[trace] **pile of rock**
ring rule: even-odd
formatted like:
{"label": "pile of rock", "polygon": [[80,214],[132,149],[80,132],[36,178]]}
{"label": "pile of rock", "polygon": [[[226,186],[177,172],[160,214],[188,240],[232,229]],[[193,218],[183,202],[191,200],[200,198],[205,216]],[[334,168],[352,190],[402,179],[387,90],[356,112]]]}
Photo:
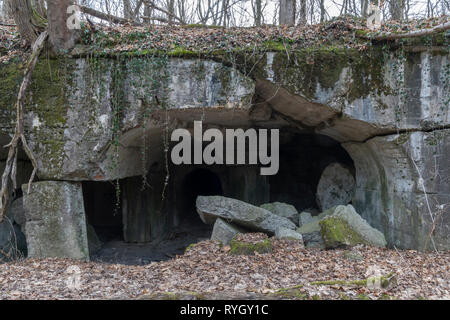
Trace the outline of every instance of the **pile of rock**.
{"label": "pile of rock", "polygon": [[382,247],[386,246],[385,236],[379,231],[371,227],[355,210],[352,205],[341,205],[335,206],[319,214],[311,210],[299,213],[292,205],[277,202],[265,204],[258,207],[239,200],[218,196],[198,196],[196,204],[198,213],[205,224],[214,224],[211,239],[219,241],[225,245],[229,245],[242,234],[253,232],[263,233],[281,239],[287,239],[300,242],[308,247],[331,248],[364,244]]}

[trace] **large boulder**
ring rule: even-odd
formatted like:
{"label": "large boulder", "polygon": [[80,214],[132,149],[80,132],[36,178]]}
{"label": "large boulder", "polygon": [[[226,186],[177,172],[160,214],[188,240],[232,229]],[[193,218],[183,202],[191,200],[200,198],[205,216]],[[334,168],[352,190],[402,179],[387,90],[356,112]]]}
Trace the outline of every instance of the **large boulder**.
{"label": "large boulder", "polygon": [[339,205],[347,205],[352,199],[355,188],[355,180],[349,169],[339,163],[332,163],[326,167],[321,176],[317,188],[316,199],[321,210],[324,211],[332,207]]}
{"label": "large boulder", "polygon": [[298,224],[299,219],[299,215],[298,212],[294,206],[284,203],[278,202],[275,202],[271,203],[267,203],[260,206],[261,208],[265,209],[278,216],[286,218],[290,220],[295,224]]}
{"label": "large boulder", "polygon": [[306,247],[314,247],[323,248],[325,247],[320,231],[319,221],[328,215],[332,214],[334,212],[335,206],[323,212],[316,216],[312,216],[307,212],[303,212],[300,214],[301,220],[300,219],[301,226],[297,229],[297,233],[301,234]]}
{"label": "large boulder", "polygon": [[281,227],[276,230],[275,237],[279,239],[292,240],[298,241],[299,242],[303,245],[303,239],[302,235],[294,230],[289,229]]}
{"label": "large boulder", "polygon": [[310,212],[304,211],[299,214],[299,219],[298,224],[300,228],[301,226],[314,221],[313,217]]}
{"label": "large boulder", "polygon": [[326,248],[334,248],[344,246],[352,246],[358,244],[364,244],[382,247],[386,247],[386,241],[384,235],[376,229],[371,227],[355,210],[351,204],[346,206],[337,206],[334,210],[332,214],[325,217],[319,222],[320,232]]}
{"label": "large boulder", "polygon": [[279,227],[283,227],[294,230],[296,226],[295,224],[286,218],[278,216],[265,209],[258,207],[252,205],[239,200],[218,196],[199,196],[196,201],[197,212],[198,212],[203,222],[207,224],[214,224],[217,218],[221,218],[251,230],[265,232],[273,235]]}
{"label": "large boulder", "polygon": [[231,241],[235,236],[236,235],[240,233],[244,233],[246,232],[242,229],[237,227],[227,222],[220,218],[217,218],[217,219],[214,224],[213,231],[211,236],[211,240],[214,240],[219,241],[224,245],[229,245]]}
{"label": "large boulder", "polygon": [[89,260],[89,256],[86,225],[81,183],[76,183],[52,181],[36,182],[31,185],[30,193],[26,192],[28,186],[23,184],[22,189],[24,190],[23,205],[25,211],[26,223],[25,231],[28,247],[28,257],[35,258],[39,258],[56,257]]}

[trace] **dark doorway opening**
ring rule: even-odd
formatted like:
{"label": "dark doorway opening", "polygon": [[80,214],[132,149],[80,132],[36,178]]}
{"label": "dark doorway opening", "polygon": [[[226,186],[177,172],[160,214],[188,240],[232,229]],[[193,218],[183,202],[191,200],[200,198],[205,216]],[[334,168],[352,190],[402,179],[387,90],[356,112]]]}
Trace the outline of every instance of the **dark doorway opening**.
{"label": "dark doorway opening", "polygon": [[201,196],[223,195],[222,185],[219,177],[211,171],[207,169],[199,168],[201,169],[196,169],[186,175],[182,183],[182,187],[180,195],[181,196],[180,200],[178,213],[180,216],[180,220],[181,224],[186,224],[190,225],[203,224],[196,210],[196,200],[198,196],[203,195]]}
{"label": "dark doorway opening", "polygon": [[300,212],[306,209],[318,209],[316,197],[317,186],[323,171],[330,163],[337,162],[342,164],[346,167],[354,174],[354,166],[353,161],[346,151],[339,142],[327,136],[315,134],[288,132],[280,132],[280,161],[279,172],[275,175],[269,177],[270,191],[270,202],[280,201],[293,205]]}
{"label": "dark doorway opening", "polygon": [[104,242],[116,240],[123,241],[123,232],[122,211],[120,206],[120,202],[117,198],[116,186],[114,182],[98,182],[88,181],[82,183],[84,203],[87,221],[94,229],[97,235],[102,242]]}

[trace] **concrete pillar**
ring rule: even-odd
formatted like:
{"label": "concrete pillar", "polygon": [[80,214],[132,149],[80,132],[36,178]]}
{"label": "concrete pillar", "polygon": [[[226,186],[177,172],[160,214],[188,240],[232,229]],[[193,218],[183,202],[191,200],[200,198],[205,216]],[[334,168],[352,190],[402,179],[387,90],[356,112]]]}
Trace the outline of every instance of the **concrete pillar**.
{"label": "concrete pillar", "polygon": [[24,194],[23,203],[26,221],[25,232],[28,249],[28,257],[35,258],[44,258],[53,257],[79,259],[89,261],[89,255],[84,204],[83,199],[81,183],[58,181],[46,181],[42,182],[33,183],[29,195],[27,192],[27,183],[22,186]]}

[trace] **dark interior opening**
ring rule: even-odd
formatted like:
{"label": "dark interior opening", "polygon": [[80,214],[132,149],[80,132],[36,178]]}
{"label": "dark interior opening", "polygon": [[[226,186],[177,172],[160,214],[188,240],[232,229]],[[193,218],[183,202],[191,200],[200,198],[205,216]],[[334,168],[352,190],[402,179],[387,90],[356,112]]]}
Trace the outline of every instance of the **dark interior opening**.
{"label": "dark interior opening", "polygon": [[354,165],[352,159],[341,145],[335,140],[329,137],[322,135],[284,132],[280,132],[280,161],[279,172],[275,175],[269,177],[270,191],[270,201],[273,202],[277,201],[292,204],[300,212],[306,209],[317,209],[316,196],[316,191],[319,180],[324,169],[332,162],[338,162],[346,166],[354,175]]}
{"label": "dark interior opening", "polygon": [[122,211],[120,206],[120,202],[117,198],[116,186],[114,182],[98,182],[88,181],[82,183],[84,203],[87,221],[94,229],[97,235],[102,242],[117,240],[123,240],[123,232]]}
{"label": "dark interior opening", "polygon": [[180,222],[183,224],[193,225],[198,224],[203,224],[196,210],[196,198],[201,195],[206,196],[219,195],[223,195],[223,191],[220,179],[216,174],[209,170],[201,168],[193,171],[186,175],[182,183],[182,190],[179,208]]}

